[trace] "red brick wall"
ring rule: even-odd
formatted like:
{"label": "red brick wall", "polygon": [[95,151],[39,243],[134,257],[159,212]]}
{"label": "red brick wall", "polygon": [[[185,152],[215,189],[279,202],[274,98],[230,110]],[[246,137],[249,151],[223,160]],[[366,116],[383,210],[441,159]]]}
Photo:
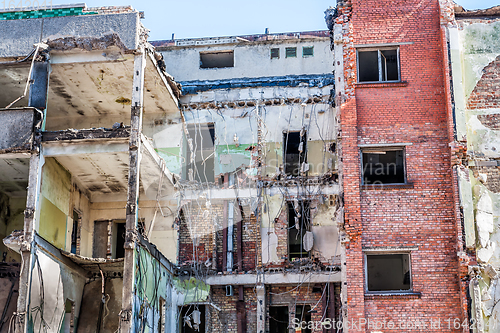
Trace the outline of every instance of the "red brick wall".
{"label": "red brick wall", "polygon": [[[453,319],[463,320],[458,276],[457,243],[448,129],[442,47],[439,22],[439,6],[437,0],[398,0],[392,1],[366,0],[352,0],[352,25],[352,44],[413,43],[400,46],[401,79],[407,84],[386,84],[382,87],[374,84],[369,87],[353,84],[352,76],[346,77],[348,88],[355,86],[354,95],[341,105],[345,206],[345,223],[350,242],[347,246],[348,320],[358,322],[362,318],[374,322],[393,321],[397,324],[402,319],[405,323],[428,322],[432,319],[441,321],[441,329],[412,329],[421,332],[453,332]],[[406,246],[418,247],[411,254],[411,263],[413,290],[421,296],[369,296],[364,294],[364,259],[362,247],[402,247]],[[411,186],[378,190],[360,188],[359,144],[385,144],[389,143],[411,143],[406,149],[406,161],[407,179]],[[352,45],[345,50],[346,75],[352,71],[354,51]],[[375,329],[357,328],[349,332],[368,332]],[[385,332],[399,332],[407,330],[397,328],[381,330]],[[450,318],[452,325],[447,327]]]}
{"label": "red brick wall", "polygon": [[500,94],[499,79],[498,79],[500,72],[500,56],[496,56],[498,57],[494,60],[483,69],[483,74],[468,99],[468,109],[475,109],[500,108]]}

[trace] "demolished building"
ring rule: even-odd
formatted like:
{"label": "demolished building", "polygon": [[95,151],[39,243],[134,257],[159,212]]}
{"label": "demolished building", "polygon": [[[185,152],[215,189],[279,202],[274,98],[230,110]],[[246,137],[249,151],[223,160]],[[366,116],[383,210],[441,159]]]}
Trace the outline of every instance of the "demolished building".
{"label": "demolished building", "polygon": [[[159,55],[147,41],[147,31],[140,22],[141,13],[129,7],[89,8],[83,5],[1,10],[0,79],[2,83],[0,98],[2,125],[1,154],[1,230],[4,241],[1,248],[4,258],[1,267],[3,311],[0,323],[0,332],[87,332],[146,331],[161,327],[165,331],[176,331],[177,305],[195,298],[203,299],[207,289],[195,281],[174,279],[175,267],[164,254],[175,252],[162,242],[156,247],[146,239],[150,231],[144,221],[156,220],[155,228],[162,228],[169,218],[167,212],[157,213],[171,204],[157,194],[173,193],[173,177],[153,147],[150,138],[163,127],[158,123],[170,115],[178,116],[178,87],[164,71]],[[193,284],[200,289],[199,294],[188,293]]]}
{"label": "demolished building", "polygon": [[182,85],[181,110],[184,126],[176,131],[171,127],[168,135],[159,134],[155,146],[167,162],[167,167],[181,176],[178,183],[179,215],[177,222],[179,235],[178,262],[182,274],[187,274],[205,282],[211,287],[211,299],[217,308],[194,304],[185,307],[186,314],[196,308],[204,313],[206,332],[288,332],[297,321],[308,323],[338,319],[339,313],[342,252],[340,247],[338,225],[342,218],[342,205],[339,195],[337,146],[338,124],[333,101],[334,77],[331,66],[333,59],[328,31],[186,39],[152,42],[165,58],[166,69]]}
{"label": "demolished building", "polygon": [[498,39],[498,8],[468,12],[448,0],[376,1],[349,0],[325,11],[328,30],[322,31],[149,41],[139,12],[130,7],[90,7],[76,5],[0,10],[0,83],[0,231],[3,259],[0,265],[0,332],[327,332],[358,332],[455,331],[494,332],[498,321],[497,179]]}

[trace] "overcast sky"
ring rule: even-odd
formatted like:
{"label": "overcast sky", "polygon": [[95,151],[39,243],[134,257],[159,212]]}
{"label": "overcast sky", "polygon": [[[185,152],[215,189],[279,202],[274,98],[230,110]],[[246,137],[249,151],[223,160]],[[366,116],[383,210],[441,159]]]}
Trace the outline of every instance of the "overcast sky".
{"label": "overcast sky", "polygon": [[[170,39],[173,33],[179,38],[239,35],[264,33],[265,28],[269,28],[271,33],[322,30],[326,29],[324,18],[325,9],[336,4],[336,0],[179,0],[140,0],[89,0],[85,2],[89,7],[100,6],[123,5],[132,5],[135,9],[146,12],[143,24],[151,31],[149,40],[159,40]],[[488,8],[499,4],[500,0],[456,0],[457,3],[468,9]],[[54,0],[54,4],[63,2]]]}

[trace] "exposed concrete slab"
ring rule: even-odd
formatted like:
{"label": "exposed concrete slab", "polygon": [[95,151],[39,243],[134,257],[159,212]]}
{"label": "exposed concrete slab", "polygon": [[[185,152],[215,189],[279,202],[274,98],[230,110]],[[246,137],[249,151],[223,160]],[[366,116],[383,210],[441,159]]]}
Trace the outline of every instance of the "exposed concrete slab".
{"label": "exposed concrete slab", "polygon": [[252,274],[243,274],[221,275],[207,276],[205,283],[209,285],[245,285],[254,286],[259,283],[278,285],[312,283],[317,283],[340,282],[340,272],[315,272],[311,273],[305,273],[301,274],[297,273],[282,273]]}

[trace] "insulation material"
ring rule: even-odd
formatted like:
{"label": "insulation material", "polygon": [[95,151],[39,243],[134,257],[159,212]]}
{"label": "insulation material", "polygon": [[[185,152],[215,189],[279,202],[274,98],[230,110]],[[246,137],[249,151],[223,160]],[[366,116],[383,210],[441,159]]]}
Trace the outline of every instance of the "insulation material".
{"label": "insulation material", "polygon": [[479,239],[480,244],[484,249],[489,243],[490,235],[494,230],[492,201],[489,195],[487,190],[482,186],[477,185],[475,189],[476,193],[479,198],[476,208],[476,220]]}
{"label": "insulation material", "polygon": [[43,252],[37,251],[36,255],[36,259],[32,273],[31,299],[30,308],[30,321],[33,325],[34,332],[59,333],[62,323],[62,319],[65,313],[65,302],[63,294],[63,285],[59,265]]}
{"label": "insulation material", "polygon": [[277,252],[278,242],[278,237],[274,232],[274,228],[267,228],[261,227],[262,257],[262,264],[273,263],[279,263],[279,260]]}

